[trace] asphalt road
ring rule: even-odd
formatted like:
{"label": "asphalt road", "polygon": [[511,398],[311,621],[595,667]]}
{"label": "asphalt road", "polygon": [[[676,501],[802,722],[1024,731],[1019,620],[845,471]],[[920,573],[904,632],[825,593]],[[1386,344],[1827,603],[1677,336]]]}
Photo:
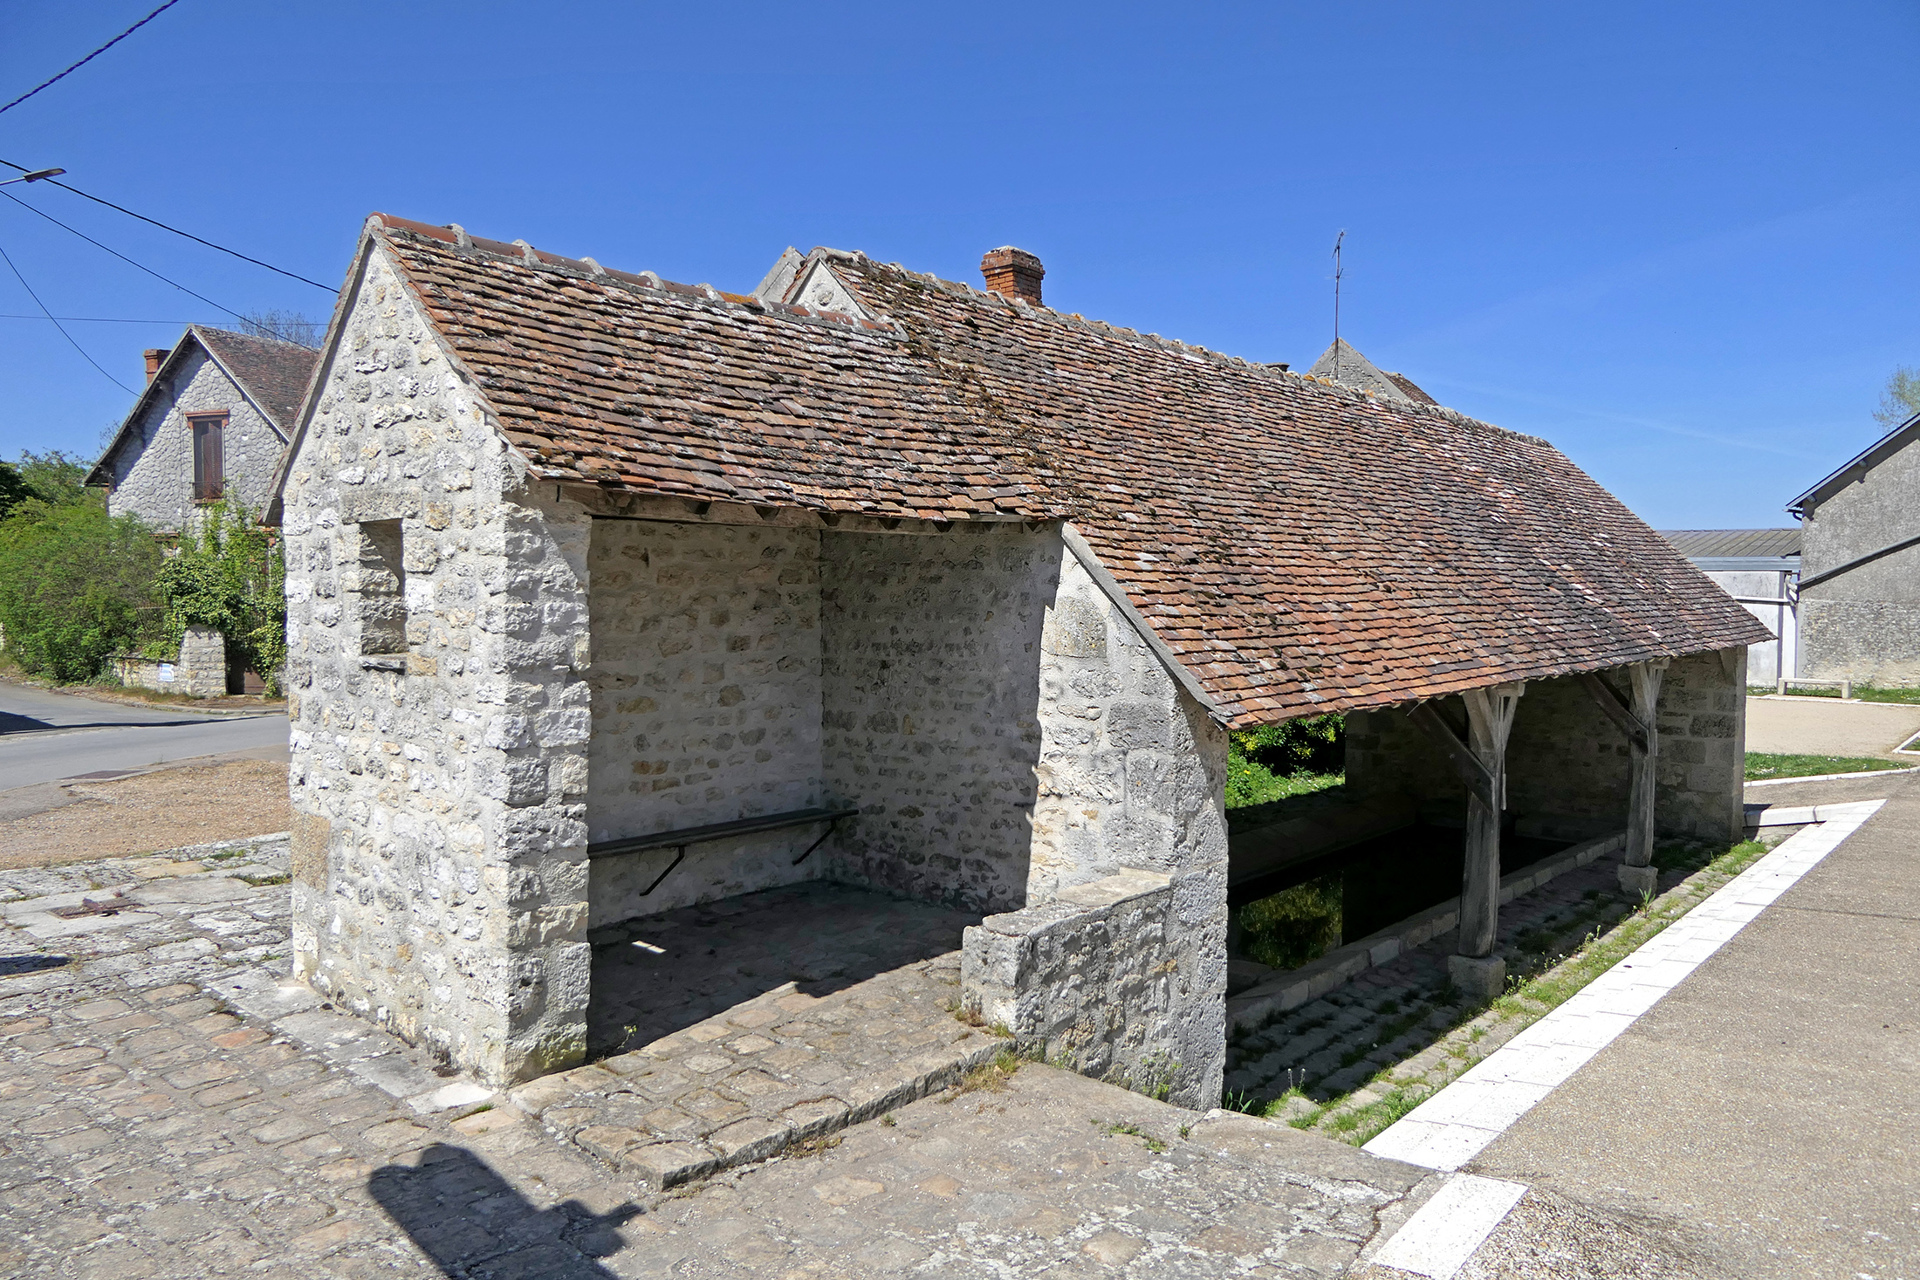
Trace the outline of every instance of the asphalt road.
{"label": "asphalt road", "polygon": [[1920,1118],[1912,1084],[1920,1062],[1920,859],[1913,834],[1920,825],[1920,774],[1848,784],[1844,795],[1796,795],[1794,803],[1855,797],[1863,785],[1890,799],[1872,819],[1469,1166],[1474,1173],[1526,1183],[1613,1217],[1701,1262],[1701,1274],[1756,1280],[1920,1280],[1920,1215],[1914,1170],[1920,1166]]}
{"label": "asphalt road", "polygon": [[[1746,750],[1757,752],[1865,757],[1886,756],[1920,730],[1920,705],[1858,702],[1842,702],[1838,699],[1749,697]],[[1920,763],[1920,757],[1907,757],[1905,763]]]}
{"label": "asphalt road", "polygon": [[139,769],[175,760],[287,746],[288,726],[284,712],[225,714],[190,711],[168,706],[128,706],[0,682],[0,790],[8,790],[98,771]]}

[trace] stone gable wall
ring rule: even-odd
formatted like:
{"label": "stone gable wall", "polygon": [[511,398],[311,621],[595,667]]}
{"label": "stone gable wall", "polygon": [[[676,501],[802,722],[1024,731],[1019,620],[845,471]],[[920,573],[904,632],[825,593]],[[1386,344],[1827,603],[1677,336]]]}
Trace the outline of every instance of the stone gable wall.
{"label": "stone gable wall", "polygon": [[[584,845],[590,693],[581,673],[586,663],[588,522],[584,513],[535,491],[377,250],[372,253],[285,490],[295,881],[293,887],[294,972],[341,1004],[493,1081],[520,1079],[576,1061],[582,1056],[589,971]],[[360,613],[365,563],[359,522],[399,520],[404,547],[405,654],[363,656]]]}
{"label": "stone gable wall", "polygon": [[[1909,547],[1800,592],[1801,676],[1814,679],[1848,679],[1890,685],[1920,685],[1920,547]],[[1920,533],[1915,495],[1920,493],[1920,444],[1909,444],[1830,496],[1803,520],[1802,579],[1809,578]]]}
{"label": "stone gable wall", "polygon": [[[593,738],[590,746],[587,821],[591,841],[602,841],[823,805],[825,799],[821,749],[820,533],[812,530],[598,519],[592,533]],[[819,852],[797,867],[792,861],[824,833],[820,824],[695,845],[652,894],[641,893],[673,860],[671,848],[594,861],[590,896],[593,925],[815,877],[827,862]]]}
{"label": "stone gable wall", "polygon": [[[1149,1070],[1162,1073],[1174,1099],[1188,1106],[1216,1106],[1224,1064],[1228,847],[1224,805],[1228,736],[1176,682],[1151,648],[1074,555],[1063,550],[1057,593],[1048,613],[1040,645],[1040,720],[1042,732],[1028,903],[1050,903],[1084,885],[1141,870],[1169,880],[1164,908],[1127,917],[1150,923],[1166,984],[1153,987],[1154,1036],[1116,1051],[1115,1064],[1130,1081]],[[1132,961],[1115,956],[1108,972],[1129,972]],[[1121,938],[1122,951],[1133,952],[1142,940]]]}
{"label": "stone gable wall", "polygon": [[268,420],[256,410],[214,360],[196,346],[143,415],[112,460],[108,507],[111,515],[136,514],[157,527],[176,532],[193,526],[200,508],[193,496],[193,455],[188,413],[225,411],[230,415],[222,439],[227,489],[255,513],[262,511],[284,446]]}

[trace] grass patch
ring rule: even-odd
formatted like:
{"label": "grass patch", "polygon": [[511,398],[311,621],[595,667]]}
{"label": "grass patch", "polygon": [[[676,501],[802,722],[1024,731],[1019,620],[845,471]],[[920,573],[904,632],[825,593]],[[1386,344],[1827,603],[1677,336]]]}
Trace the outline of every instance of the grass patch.
{"label": "grass patch", "polygon": [[1344,784],[1344,773],[1317,774],[1305,772],[1280,775],[1253,761],[1237,761],[1232,786],[1227,795],[1227,807],[1231,809],[1247,807],[1314,793]]}
{"label": "grass patch", "polygon": [[265,887],[289,884],[291,880],[290,874],[280,872],[280,874],[256,876],[238,876],[237,878],[254,887]]}
{"label": "grass patch", "polygon": [[[1768,850],[1755,840],[1719,850],[1698,842],[1662,844],[1652,860],[1663,873],[1686,877],[1677,887],[1630,910],[1615,896],[1593,891],[1556,922],[1547,922],[1508,953],[1509,964],[1522,966],[1505,994],[1485,1006],[1461,1006],[1452,1010],[1410,1009],[1371,1036],[1385,1046],[1420,1022],[1444,1013],[1450,1027],[1433,1042],[1440,1050],[1438,1065],[1408,1068],[1402,1063],[1385,1067],[1368,1083],[1383,1095],[1356,1103],[1357,1090],[1328,1100],[1324,1106],[1305,1110],[1293,1099],[1306,1096],[1297,1088],[1264,1106],[1247,1093],[1227,1098],[1222,1104],[1362,1146],[1481,1059],[1486,1053],[1567,1000],[1746,869]],[[1363,1055],[1350,1048],[1344,1058],[1357,1062]]]}
{"label": "grass patch", "polygon": [[1817,776],[1826,774],[1900,769],[1908,766],[1900,762],[1878,757],[1850,757],[1750,752],[1746,754],[1745,779],[1751,781],[1777,778]]}
{"label": "grass patch", "polygon": [[941,1098],[941,1102],[950,1102],[966,1094],[977,1092],[1000,1092],[1005,1090],[1007,1083],[1025,1061],[1010,1050],[1002,1049],[990,1061],[971,1070]]}
{"label": "grass patch", "polygon": [[[1139,1138],[1149,1152],[1156,1154],[1165,1152],[1169,1148],[1166,1143],[1149,1135],[1136,1124],[1115,1122],[1102,1126],[1102,1132],[1108,1136],[1130,1136]],[[1098,1120],[1091,1122],[1099,1125]]]}
{"label": "grass patch", "polygon": [[1408,1086],[1394,1089],[1376,1101],[1361,1106],[1334,1111],[1321,1127],[1355,1146],[1362,1145],[1410,1112],[1430,1095],[1432,1091],[1422,1086]]}
{"label": "grass patch", "polygon": [[[1644,904],[1604,935],[1590,934],[1583,945],[1557,967],[1520,984],[1494,1002],[1493,1009],[1507,1016],[1524,1016],[1529,1022],[1558,1006],[1698,904],[1706,895],[1671,894]],[[1709,861],[1703,869],[1715,888],[1738,875],[1768,850],[1758,841],[1744,841]],[[1670,851],[1669,858],[1684,856],[1684,851]]]}

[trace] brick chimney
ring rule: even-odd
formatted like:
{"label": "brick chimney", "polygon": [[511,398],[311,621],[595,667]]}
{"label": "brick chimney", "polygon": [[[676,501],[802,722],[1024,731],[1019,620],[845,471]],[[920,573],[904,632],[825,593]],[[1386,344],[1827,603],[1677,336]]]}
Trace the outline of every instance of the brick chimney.
{"label": "brick chimney", "polygon": [[1042,281],[1045,271],[1041,261],[1034,255],[1010,245],[989,251],[982,257],[981,266],[987,289],[1009,298],[1018,298],[1036,306],[1042,305]]}
{"label": "brick chimney", "polygon": [[147,384],[151,384],[163,362],[170,353],[170,349],[146,349],[144,353]]}

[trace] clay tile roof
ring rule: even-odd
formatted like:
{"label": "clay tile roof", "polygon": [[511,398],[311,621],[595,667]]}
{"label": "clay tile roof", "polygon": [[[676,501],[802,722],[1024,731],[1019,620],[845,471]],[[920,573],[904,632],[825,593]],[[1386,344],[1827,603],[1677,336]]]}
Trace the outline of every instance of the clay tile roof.
{"label": "clay tile roof", "polygon": [[191,331],[243,385],[245,390],[272,418],[284,436],[291,430],[295,414],[320,355],[318,351],[292,343],[195,325]]}
{"label": "clay tile roof", "polygon": [[1320,711],[1390,705],[1510,680],[1539,679],[1770,639],[1762,626],[1551,445],[1432,406],[1379,396],[1022,303],[849,255],[821,256],[868,315],[842,316],[647,279],[377,216],[372,225],[438,330],[539,474],[645,493],[888,516],[1070,518],[1133,603],[1236,728]]}

